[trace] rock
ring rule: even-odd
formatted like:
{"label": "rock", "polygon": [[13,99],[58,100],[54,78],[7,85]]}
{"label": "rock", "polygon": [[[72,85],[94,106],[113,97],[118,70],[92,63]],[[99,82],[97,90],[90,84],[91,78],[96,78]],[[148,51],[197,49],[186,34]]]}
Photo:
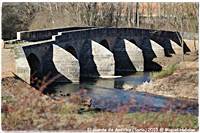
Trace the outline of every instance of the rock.
{"label": "rock", "polygon": [[122,88],[124,88],[124,90],[129,90],[133,88],[134,86],[135,85],[131,85],[126,83],[124,84],[123,84]]}
{"label": "rock", "polygon": [[82,105],[90,107],[92,102],[92,98],[88,97],[84,97],[86,98],[83,98],[82,103]]}

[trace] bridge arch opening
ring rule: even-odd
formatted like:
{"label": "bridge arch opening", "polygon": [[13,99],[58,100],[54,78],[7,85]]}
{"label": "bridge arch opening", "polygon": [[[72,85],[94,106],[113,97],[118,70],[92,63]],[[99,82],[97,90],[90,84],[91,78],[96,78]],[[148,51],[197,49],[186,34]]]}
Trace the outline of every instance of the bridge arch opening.
{"label": "bridge arch opening", "polygon": [[78,57],[77,53],[74,47],[70,46],[66,47],[65,50],[69,52],[76,58]]}
{"label": "bridge arch opening", "polygon": [[109,46],[108,41],[104,39],[105,40],[100,41],[101,46],[102,45],[109,50],[110,50]]}
{"label": "bridge arch opening", "polygon": [[137,45],[135,40],[134,39],[130,39],[129,41],[135,44],[136,45]]}
{"label": "bridge arch opening", "polygon": [[40,62],[38,58],[35,54],[31,53],[27,58],[31,71],[31,85],[34,85],[36,81],[37,80],[41,78],[41,73],[40,72],[41,66]]}

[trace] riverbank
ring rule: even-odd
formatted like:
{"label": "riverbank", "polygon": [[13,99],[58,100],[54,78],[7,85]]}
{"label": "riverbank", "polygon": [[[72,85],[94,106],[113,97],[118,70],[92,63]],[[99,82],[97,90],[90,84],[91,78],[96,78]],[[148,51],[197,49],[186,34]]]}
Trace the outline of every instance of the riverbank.
{"label": "riverbank", "polygon": [[[75,95],[69,96],[70,101],[61,98],[59,99],[53,99],[48,96],[43,94],[39,91],[17,78],[12,75],[13,70],[14,71],[13,66],[10,70],[5,67],[13,64],[12,59],[10,60],[3,60],[2,64],[6,66],[3,66],[6,69],[2,69],[3,76],[1,89],[2,105],[1,115],[2,121],[2,130],[32,130],[36,131],[47,130],[74,130],[78,131],[82,130],[86,131],[87,130],[91,131],[92,129],[96,130],[101,129],[113,129],[115,132],[115,129],[133,129],[132,131],[140,130],[144,131],[148,131],[148,128],[154,128],[159,131],[163,128],[179,129],[182,128],[198,130],[198,116],[193,115],[189,114],[179,114],[172,112],[168,110],[164,110],[159,112],[143,112],[127,113],[127,107],[123,105],[117,113],[113,113],[105,111],[101,111],[90,109],[79,96]],[[161,79],[160,84],[161,86],[165,79],[168,81],[167,84],[171,83],[171,79],[168,78],[172,76],[173,81],[174,83],[171,89],[177,85],[181,85],[182,81],[186,81],[183,87],[188,84],[193,85],[190,87],[196,86],[196,75],[198,72],[198,67],[192,68],[195,64],[190,64],[192,66],[187,66],[188,64],[187,62],[176,70],[173,74],[167,77],[160,79],[153,81],[153,83],[157,83]],[[2,52],[8,52],[6,56],[12,57],[11,50],[6,50]],[[157,84],[157,90],[153,90],[152,94],[160,88]],[[196,90],[192,96],[196,97]],[[167,92],[170,91],[166,89],[162,92]],[[136,88],[140,91],[144,91],[140,88]],[[180,88],[174,88],[177,90],[177,94]],[[189,96],[190,94],[184,94]],[[182,73],[178,76],[176,75]],[[195,85],[189,83],[191,82]],[[150,90],[145,87],[147,90]]]}
{"label": "riverbank", "polygon": [[71,102],[65,101],[64,99],[60,99],[54,100],[31,87],[27,84],[19,79],[12,77],[8,78],[4,78],[2,81],[2,129],[5,130],[76,130],[99,129],[117,129],[115,128],[121,129],[125,128],[132,129],[145,130],[149,128],[173,128],[171,129],[180,128],[188,128],[196,130],[198,129],[198,117],[190,114],[179,114],[172,112],[168,110],[164,110],[160,112],[144,112],[126,113],[126,107],[121,107],[119,113],[114,113],[103,111],[90,110],[80,111],[84,108],[86,108],[80,100],[78,96],[71,96]]}
{"label": "riverbank", "polygon": [[[169,75],[166,75],[166,77],[161,77],[153,79],[152,81],[148,83],[144,83],[144,84],[139,86],[132,91],[135,91],[146,92],[158,95],[161,95],[169,97],[179,98],[183,98],[198,99],[198,62],[196,61],[184,61],[186,62],[182,62],[176,65],[176,69]],[[161,72],[156,73],[155,71],[155,75],[160,75],[158,74],[163,72]],[[168,69],[173,69],[169,67]]]}

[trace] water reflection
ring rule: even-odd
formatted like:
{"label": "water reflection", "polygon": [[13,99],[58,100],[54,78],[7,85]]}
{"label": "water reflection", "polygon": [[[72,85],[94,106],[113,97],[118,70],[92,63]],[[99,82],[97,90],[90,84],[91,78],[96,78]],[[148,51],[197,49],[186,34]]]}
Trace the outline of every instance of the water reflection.
{"label": "water reflection", "polygon": [[81,83],[56,83],[49,87],[45,92],[46,93],[53,93],[55,94],[60,93],[72,93],[76,92],[80,90],[80,88],[94,88],[98,87],[107,88],[127,89],[133,88],[145,82],[149,82],[150,81],[150,77],[148,72],[138,72],[132,75],[116,78],[102,79],[104,78],[94,79],[90,79],[81,81]]}
{"label": "water reflection", "polygon": [[79,92],[84,89],[85,91],[83,92],[85,92],[84,96],[88,97],[89,96],[92,100],[92,108],[95,108],[103,110],[111,111],[115,111],[119,110],[119,108],[123,106],[127,106],[129,112],[140,111],[160,111],[164,109],[167,110],[172,110],[174,111],[179,110],[179,112],[187,113],[198,114],[198,102],[194,102],[175,99],[169,98],[163,96],[159,96],[146,93],[129,91],[125,91],[124,89],[137,87],[136,86],[145,82],[149,82],[150,78],[149,73],[138,73],[136,74],[127,76],[113,79],[102,79],[90,80],[82,82],[79,84],[72,83],[70,84],[58,84],[51,87],[49,93],[53,93],[55,97],[56,96],[66,96],[72,93],[76,93]]}
{"label": "water reflection", "polygon": [[117,88],[128,89],[136,87],[136,86],[145,83],[143,82],[148,82],[150,81],[150,77],[148,72],[137,72],[136,74],[122,77],[120,78],[116,78],[114,84],[114,88]]}

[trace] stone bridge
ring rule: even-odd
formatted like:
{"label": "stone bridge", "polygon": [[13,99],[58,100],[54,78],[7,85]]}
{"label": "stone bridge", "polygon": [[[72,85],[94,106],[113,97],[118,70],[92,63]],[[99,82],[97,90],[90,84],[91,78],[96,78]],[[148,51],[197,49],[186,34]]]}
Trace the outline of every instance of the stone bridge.
{"label": "stone bridge", "polygon": [[[16,63],[16,75],[28,83],[31,83],[31,78],[36,77],[43,80],[46,77],[56,77],[56,75],[62,75],[55,81],[62,82],[79,82],[80,79],[85,77],[90,78],[94,78],[101,77],[105,78],[115,76],[125,75],[139,71],[154,71],[161,70],[163,67],[152,60],[155,58],[161,59],[165,57],[170,57],[174,54],[179,54],[190,52],[189,48],[183,40],[178,32],[156,30],[133,28],[109,28],[101,27],[103,28],[91,27],[70,27],[66,28],[50,29],[45,30],[31,31],[23,31],[17,33],[17,39],[25,42],[23,43],[25,44],[15,47]],[[182,40],[183,42],[183,51],[182,48]]]}

